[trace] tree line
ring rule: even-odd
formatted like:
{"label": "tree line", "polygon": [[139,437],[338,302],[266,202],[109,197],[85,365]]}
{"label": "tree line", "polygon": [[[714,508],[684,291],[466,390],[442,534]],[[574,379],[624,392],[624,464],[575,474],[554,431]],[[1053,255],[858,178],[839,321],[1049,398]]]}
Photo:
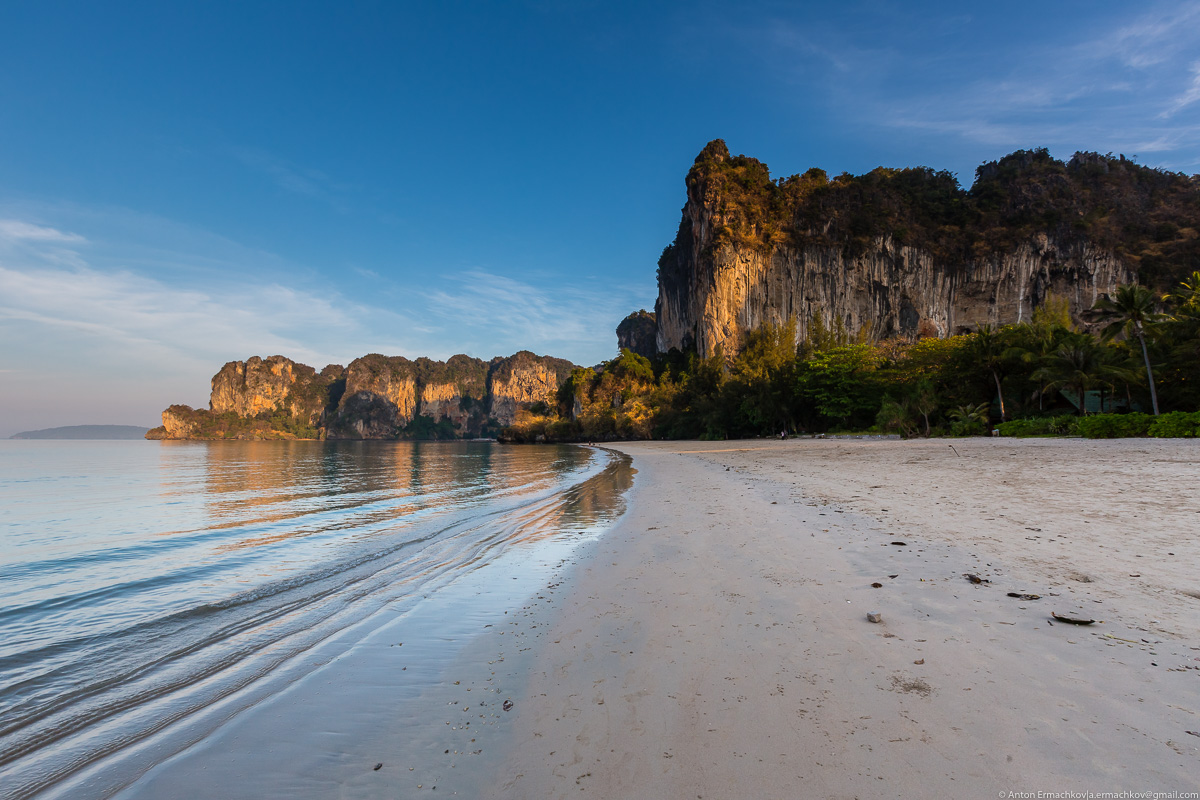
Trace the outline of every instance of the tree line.
{"label": "tree line", "polygon": [[951,337],[871,342],[818,319],[809,325],[798,346],[796,323],[762,327],[746,334],[737,355],[727,359],[721,351],[708,358],[675,350],[650,359],[626,350],[599,367],[574,370],[554,398],[521,413],[503,437],[515,441],[600,441],[620,439],[681,438],[717,439],[834,432],[896,432],[906,437],[985,434],[995,426],[1004,434],[1076,433],[1084,435],[1197,435],[1200,431],[1200,274],[1198,270],[1165,296],[1139,285],[1123,286],[1099,301],[1086,317],[1089,331],[1073,325],[1065,299],[1048,298],[1029,321]]}

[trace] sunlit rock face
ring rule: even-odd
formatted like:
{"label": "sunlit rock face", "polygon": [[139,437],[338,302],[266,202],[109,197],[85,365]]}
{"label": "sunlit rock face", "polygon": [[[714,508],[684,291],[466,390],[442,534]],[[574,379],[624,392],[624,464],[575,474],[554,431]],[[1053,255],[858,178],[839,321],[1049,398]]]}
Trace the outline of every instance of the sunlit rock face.
{"label": "sunlit rock face", "polygon": [[313,368],[276,354],[265,359],[256,356],[244,361],[227,362],[213,378],[210,399],[210,410],[215,413],[231,412],[242,417],[250,417],[278,412],[300,419],[311,425],[320,425],[326,408],[329,385],[342,378],[342,368],[333,364],[319,373]]}
{"label": "sunlit rock face", "polygon": [[454,355],[447,362],[371,354],[354,360],[347,368],[330,364],[320,372],[281,356],[229,362],[213,377],[209,410],[176,405],[162,412],[163,425],[146,434],[150,439],[228,438],[437,439],[495,436],[503,426],[511,425],[518,411],[540,403],[555,405],[557,391],[576,366],[565,360],[524,351],[488,362],[462,355]]}
{"label": "sunlit rock face", "polygon": [[1095,251],[1085,245],[1062,246],[1043,236],[1005,255],[948,267],[923,250],[880,239],[872,251],[849,259],[839,249],[777,247],[765,252],[732,244],[710,249],[703,241],[694,243],[694,256],[666,280],[661,280],[657,311],[656,345],[659,351],[694,346],[701,355],[710,356],[720,347],[727,355],[736,352],[743,333],[769,323],[779,325],[794,318],[800,336],[817,316],[831,329],[840,321],[851,334],[864,329],[872,339],[900,336],[946,336],[978,329],[983,324],[999,325],[1027,321],[1050,294],[1067,299],[1072,317],[1078,322],[1100,296],[1136,279],[1136,274],[1110,253]]}
{"label": "sunlit rock face", "polygon": [[530,406],[537,403],[554,404],[556,391],[566,381],[575,365],[565,360],[546,356],[538,356],[528,351],[522,351],[510,357],[493,359],[490,365],[488,381],[489,415],[501,426],[511,425],[515,419],[518,408]]}
{"label": "sunlit rock face", "polygon": [[335,410],[328,422],[328,438],[394,438],[400,429],[409,423],[417,413],[418,386],[415,364],[406,358],[372,354],[353,360],[346,369],[345,389]]}
{"label": "sunlit rock face", "polygon": [[276,355],[265,359],[255,356],[244,362],[238,361],[229,362],[213,377],[209,408],[217,413],[232,412],[242,416],[253,416],[264,411],[271,411],[282,404],[296,382],[298,371],[315,372],[311,367],[300,365],[282,356]]}
{"label": "sunlit rock face", "polygon": [[484,361],[461,354],[453,356],[444,363],[423,358],[416,360],[421,372],[421,390],[419,400],[419,413],[435,422],[446,420],[457,429],[471,436],[479,436],[486,424],[488,366]]}
{"label": "sunlit rock face", "polygon": [[161,413],[162,427],[148,432],[145,438],[152,439],[190,439],[195,433],[195,427],[193,421],[193,408],[183,405],[173,405]]}
{"label": "sunlit rock face", "polygon": [[[977,233],[965,223],[941,228],[922,218],[921,236],[902,226],[912,214],[898,198],[891,218],[875,227],[896,230],[854,237],[854,216],[864,214],[837,181],[829,182],[819,170],[771,184],[765,165],[743,156],[732,158],[719,139],[702,150],[687,178],[688,193],[677,235],[660,260],[655,320],[655,350],[695,348],[701,355],[736,352],[746,331],[795,319],[800,338],[813,319],[876,339],[894,336],[947,336],[978,329],[983,324],[1000,325],[1025,321],[1050,295],[1067,300],[1070,314],[1078,323],[1099,297],[1139,278],[1131,261],[1117,256],[1113,248],[1098,246],[1065,222],[1041,231],[1003,221],[1050,214],[1018,170],[1035,170],[1043,161],[1028,157],[1014,166],[1008,157],[984,172],[986,178],[1005,168],[1017,175],[1003,188],[1010,203],[1001,222]],[[1067,187],[1055,189],[1069,196],[1076,174],[1090,168],[1083,154],[1065,166],[1058,162],[1052,177]],[[947,200],[985,207],[984,201],[962,191]],[[931,173],[917,177],[932,185],[947,178]],[[1022,216],[1022,201],[1034,211]]]}
{"label": "sunlit rock face", "polygon": [[411,361],[402,357],[390,357],[374,354],[357,359],[346,369],[345,390],[328,420],[328,438],[393,438],[404,435],[422,435],[419,416],[436,425],[441,423],[456,435],[470,437],[493,433],[497,427],[511,424],[518,409],[539,402],[553,402],[556,391],[574,366],[569,361],[522,352],[508,358],[496,358],[491,363],[459,354],[444,362],[421,358]]}

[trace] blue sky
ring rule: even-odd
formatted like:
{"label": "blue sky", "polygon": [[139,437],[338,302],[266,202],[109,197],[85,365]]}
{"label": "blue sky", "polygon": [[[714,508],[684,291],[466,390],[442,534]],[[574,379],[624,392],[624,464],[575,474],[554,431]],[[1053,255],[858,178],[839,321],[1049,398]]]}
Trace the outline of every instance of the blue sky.
{"label": "blue sky", "polygon": [[279,352],[318,367],[371,352],[444,358],[461,351],[484,359],[526,348],[590,365],[615,353],[614,327],[627,312],[654,305],[656,257],[676,231],[688,167],[705,142],[719,137],[785,176],[818,165],[832,174],[920,164],[953,171],[969,186],[976,165],[1020,148],[1044,146],[1063,159],[1080,149],[1135,155],[1142,164],[1200,173],[1200,2],[920,3],[320,2],[0,2],[0,436],[31,428],[88,423],[151,424],[170,402],[206,405],[209,377],[226,361]]}

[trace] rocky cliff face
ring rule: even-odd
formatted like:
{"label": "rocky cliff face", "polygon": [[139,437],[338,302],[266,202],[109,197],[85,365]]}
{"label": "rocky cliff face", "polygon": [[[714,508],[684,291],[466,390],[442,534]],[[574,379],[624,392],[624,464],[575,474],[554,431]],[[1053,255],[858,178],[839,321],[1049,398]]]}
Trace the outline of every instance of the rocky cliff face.
{"label": "rocky cliff face", "polygon": [[213,377],[209,409],[216,414],[230,412],[242,417],[253,417],[274,412],[280,412],[302,420],[311,425],[321,425],[326,408],[330,384],[342,379],[343,368],[331,364],[319,373],[313,368],[293,361],[279,354],[265,359],[255,356],[244,362],[239,361],[229,362]]}
{"label": "rocky cliff face", "polygon": [[172,405],[162,412],[162,427],[148,432],[145,438],[162,439],[190,439],[196,432],[196,427],[193,422],[193,409],[184,405]]}
{"label": "rocky cliff face", "polygon": [[657,351],[656,339],[657,335],[657,327],[655,314],[644,310],[640,310],[631,314],[620,322],[616,330],[619,349],[626,349],[648,358],[654,356]]}
{"label": "rocky cliff face", "polygon": [[458,354],[445,363],[423,358],[412,361],[402,357],[390,357],[374,354],[357,359],[348,366],[345,392],[329,422],[329,438],[394,438],[421,415],[434,423],[445,420],[462,435],[479,435],[485,427],[486,387],[487,365],[481,360]]}
{"label": "rocky cliff face", "polygon": [[523,406],[527,407],[539,402],[553,405],[558,387],[566,381],[575,365],[562,359],[538,356],[528,351],[522,351],[508,358],[493,360],[490,365],[488,388],[490,415],[502,426],[511,425],[515,419],[517,409]]}
{"label": "rocky cliff face", "polygon": [[280,356],[228,363],[213,377],[210,410],[195,410],[185,406],[172,406],[162,413],[163,426],[146,435],[153,439],[226,438],[295,438],[370,439],[471,437],[497,434],[499,427],[512,424],[518,410],[538,402],[550,402],[575,365],[567,361],[523,351],[511,357],[494,359],[491,363],[459,354],[445,362],[370,354],[355,360],[345,369],[334,364],[318,373],[312,368]]}
{"label": "rocky cliff face", "polygon": [[329,421],[328,434],[330,438],[394,438],[400,429],[409,423],[417,413],[418,388],[415,366],[406,358],[372,354],[353,360],[347,368],[345,390],[334,413]]}
{"label": "rocky cliff face", "polygon": [[426,359],[417,359],[418,363],[423,365],[424,380],[420,401],[421,413],[435,420],[444,419],[454,426],[478,436],[487,422],[487,382],[488,366],[484,361],[459,354],[452,357],[444,364]]}
{"label": "rocky cliff face", "polygon": [[865,330],[872,339],[896,336],[946,336],[976,330],[983,324],[999,325],[1027,321],[1049,295],[1066,298],[1076,321],[1104,294],[1136,279],[1136,274],[1113,255],[1080,244],[1064,246],[1043,236],[1018,246],[1013,252],[950,268],[925,251],[882,238],[864,255],[847,257],[841,250],[827,247],[777,247],[765,252],[728,243],[714,248],[705,256],[706,242],[696,242],[692,260],[679,270],[678,280],[660,281],[656,345],[660,351],[693,347],[708,357],[720,347],[727,355],[737,351],[742,334],[768,323],[778,325],[795,318],[800,333],[817,317],[831,329],[840,321],[850,333]]}
{"label": "rocky cliff face", "polygon": [[830,182],[820,170],[772,182],[764,164],[744,156],[732,157],[719,139],[701,153],[687,179],[688,194],[677,236],[659,261],[656,350],[696,348],[701,355],[736,352],[745,331],[795,318],[800,336],[814,318],[877,338],[896,336],[945,336],[1025,320],[1051,295],[1066,299],[1077,322],[1099,297],[1139,278],[1137,267],[1157,252],[1181,261],[1192,246],[1187,214],[1199,228],[1197,180],[1161,174],[1120,160],[1112,169],[1160,181],[1165,188],[1127,193],[1146,215],[1160,214],[1156,229],[1176,238],[1159,248],[1150,233],[1127,246],[1106,237],[1090,206],[1076,195],[1096,196],[1115,179],[1092,175],[1095,158],[1082,154],[1066,166],[1038,150],[985,166],[972,193],[961,192],[951,175],[924,170],[879,170],[861,178],[841,177]]}

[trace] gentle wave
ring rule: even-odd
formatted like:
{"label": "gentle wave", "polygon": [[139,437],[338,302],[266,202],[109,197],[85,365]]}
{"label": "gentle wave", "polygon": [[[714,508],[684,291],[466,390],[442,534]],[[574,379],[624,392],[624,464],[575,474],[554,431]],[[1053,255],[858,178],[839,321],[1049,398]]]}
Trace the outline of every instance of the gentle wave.
{"label": "gentle wave", "polygon": [[[77,508],[58,506],[37,523],[37,506],[28,502],[32,478],[5,460],[0,466],[0,500],[23,494],[17,522],[0,528],[5,591],[0,596],[0,770],[3,797],[29,797],[221,701],[240,709],[276,689],[271,682],[315,666],[302,663],[318,646],[344,637],[349,644],[383,607],[400,611],[417,599],[487,563],[500,548],[549,536],[578,535],[620,512],[620,493],[628,483],[628,460],[575,448],[502,448],[488,444],[427,446],[307,443],[302,447],[137,445],[143,462],[123,451],[125,515],[110,473],[99,466],[43,480],[46,488],[65,482],[79,490]],[[43,471],[62,467],[42,451]]]}

